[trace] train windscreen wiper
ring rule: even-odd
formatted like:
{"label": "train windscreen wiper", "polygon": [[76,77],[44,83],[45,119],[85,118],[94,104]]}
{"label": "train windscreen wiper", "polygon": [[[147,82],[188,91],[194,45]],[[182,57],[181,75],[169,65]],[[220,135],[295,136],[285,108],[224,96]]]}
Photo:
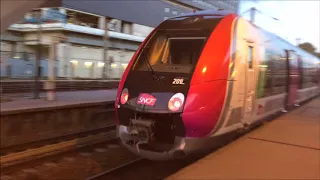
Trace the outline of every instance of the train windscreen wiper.
{"label": "train windscreen wiper", "polygon": [[142,54],[144,62],[145,62],[148,68],[151,72],[154,77],[155,73],[155,72],[152,67],[149,61],[148,54],[147,56],[147,51],[145,50],[150,49],[146,46],[143,50]]}

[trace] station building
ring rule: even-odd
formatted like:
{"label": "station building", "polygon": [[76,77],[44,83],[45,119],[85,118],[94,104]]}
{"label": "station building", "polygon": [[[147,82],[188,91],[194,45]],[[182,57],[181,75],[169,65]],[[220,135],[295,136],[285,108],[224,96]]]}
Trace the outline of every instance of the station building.
{"label": "station building", "polygon": [[[106,0],[98,1],[85,1],[61,0],[61,7],[38,9],[26,14],[22,20],[11,25],[5,33],[1,35],[1,78],[29,78],[34,76],[37,45],[40,41],[41,47],[40,76],[44,78],[48,75],[48,62],[51,54],[49,46],[57,39],[63,38],[65,40],[58,43],[55,58],[55,75],[59,78],[74,78],[99,79],[103,77],[103,67],[107,64],[107,79],[120,79],[129,61],[140,44],[153,29],[155,27],[164,20],[170,17],[179,15],[196,10],[217,9],[221,8],[230,10],[237,13],[239,4],[237,0],[232,1],[200,0],[167,0],[145,1],[110,1]],[[41,26],[37,25],[41,22]],[[104,40],[106,36],[107,41]]]}

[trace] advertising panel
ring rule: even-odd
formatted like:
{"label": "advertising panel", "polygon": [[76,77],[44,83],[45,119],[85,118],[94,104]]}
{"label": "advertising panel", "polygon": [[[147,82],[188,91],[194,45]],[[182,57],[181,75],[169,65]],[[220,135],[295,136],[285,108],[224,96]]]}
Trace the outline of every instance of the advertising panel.
{"label": "advertising panel", "polygon": [[[61,12],[57,9],[50,8],[46,8],[41,10],[41,22],[44,23],[66,23],[67,18],[65,14]],[[32,13],[28,13],[25,17],[22,23],[35,24],[39,22],[39,21],[38,17],[34,14]],[[37,13],[39,13],[38,11]]]}

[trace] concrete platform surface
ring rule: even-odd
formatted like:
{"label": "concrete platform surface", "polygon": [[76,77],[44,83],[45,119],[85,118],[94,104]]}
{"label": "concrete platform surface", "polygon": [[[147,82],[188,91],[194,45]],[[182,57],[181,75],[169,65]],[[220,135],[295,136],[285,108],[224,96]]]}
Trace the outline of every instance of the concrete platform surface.
{"label": "concrete platform surface", "polygon": [[232,179],[236,180],[253,179],[286,179],[313,180],[320,179],[320,97],[299,108],[294,110],[247,134],[226,146],[212,153],[195,163],[183,169],[166,179],[201,180],[206,179],[210,180],[221,179]]}
{"label": "concrete platform surface", "polygon": [[103,90],[81,91],[75,91],[61,92],[57,92],[56,97],[57,97],[55,101],[48,101],[44,98],[46,94],[42,93],[40,97],[40,99],[18,99],[13,101],[3,102],[1,104],[1,112],[5,112],[9,111],[18,110],[32,109],[41,108],[47,108],[51,107],[64,106],[76,104],[93,103],[113,101],[115,100],[117,91],[116,89],[112,89],[108,90]]}

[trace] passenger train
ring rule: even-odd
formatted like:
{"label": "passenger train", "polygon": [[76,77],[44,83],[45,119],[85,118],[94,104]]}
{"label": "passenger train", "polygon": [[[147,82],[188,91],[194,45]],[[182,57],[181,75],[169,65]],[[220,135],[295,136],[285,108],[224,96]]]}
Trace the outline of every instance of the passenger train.
{"label": "passenger train", "polygon": [[320,94],[320,62],[319,58],[260,28],[236,14],[223,10],[221,11],[203,11],[191,13],[165,20],[151,32],[136,52],[123,75],[119,85],[115,106],[118,126],[117,132],[124,146],[133,152],[145,158],[156,160],[165,160],[185,157],[190,154],[198,152],[214,145],[219,138],[226,134],[250,127],[252,124],[282,111],[287,111],[305,101]]}

